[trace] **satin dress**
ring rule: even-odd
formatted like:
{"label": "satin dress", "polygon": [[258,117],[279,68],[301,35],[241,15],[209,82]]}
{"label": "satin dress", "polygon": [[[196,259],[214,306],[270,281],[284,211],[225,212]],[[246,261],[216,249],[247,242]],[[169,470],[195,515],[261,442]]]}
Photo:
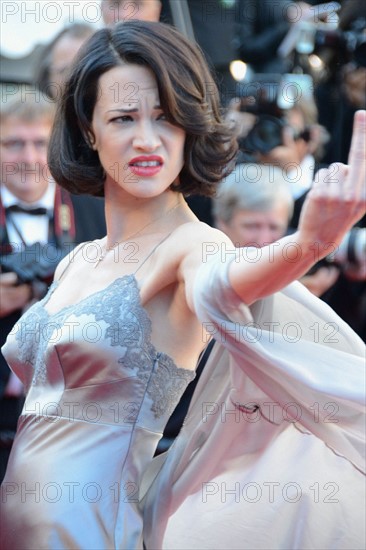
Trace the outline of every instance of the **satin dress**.
{"label": "satin dress", "polygon": [[324,303],[297,282],[247,307],[231,287],[228,274],[229,264],[237,259],[256,260],[259,249],[236,249],[236,255],[219,251],[202,264],[195,278],[194,305],[198,318],[215,340],[214,347],[200,377],[181,431],[168,452],[155,458],[145,475],[141,495],[145,492],[144,513],[144,542],[147,549],[184,550],[362,550],[366,548],[365,465],[365,346],[358,336]]}
{"label": "satin dress", "polygon": [[166,422],[188,384],[194,378],[194,372],[177,367],[169,356],[155,349],[151,341],[151,322],[140,301],[138,284],[135,275],[128,275],[116,280],[106,288],[52,315],[47,312],[47,302],[58,283],[53,283],[47,296],[28,310],[14,327],[3,350],[10,366],[29,389],[2,489],[2,549],[13,549],[142,549],[142,516],[139,504],[139,496],[141,476],[152,459]]}
{"label": "satin dress", "polygon": [[45,309],[47,300],[31,309],[14,329],[5,350],[11,366],[30,387],[4,486],[3,505],[5,512],[3,549],[24,548],[142,549],[142,534],[146,550],[199,550],[206,549],[275,550],[363,549],[365,545],[364,450],[365,428],[364,387],[365,347],[351,329],[322,302],[314,297],[297,282],[248,308],[229,286],[228,269],[233,256],[226,261],[220,254],[203,263],[194,281],[194,308],[204,327],[217,341],[202,373],[181,432],[168,452],[151,459],[167,418],[193,374],[177,368],[169,357],[156,351],[150,340],[150,322],[140,303],[137,281],[132,275],[117,280],[106,289],[50,318]]}

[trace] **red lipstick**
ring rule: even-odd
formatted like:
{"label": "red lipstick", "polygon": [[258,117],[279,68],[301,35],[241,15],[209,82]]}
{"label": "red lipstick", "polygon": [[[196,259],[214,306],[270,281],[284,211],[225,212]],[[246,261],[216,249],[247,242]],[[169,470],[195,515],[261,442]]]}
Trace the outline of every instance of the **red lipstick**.
{"label": "red lipstick", "polygon": [[144,177],[151,177],[159,173],[163,165],[163,161],[162,157],[154,155],[145,155],[136,157],[130,160],[128,164],[131,172],[137,176]]}

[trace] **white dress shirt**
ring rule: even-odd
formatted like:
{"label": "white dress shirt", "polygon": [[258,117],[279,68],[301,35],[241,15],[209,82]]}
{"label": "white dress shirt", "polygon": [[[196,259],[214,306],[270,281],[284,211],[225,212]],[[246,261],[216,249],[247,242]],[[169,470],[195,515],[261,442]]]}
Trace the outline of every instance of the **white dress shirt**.
{"label": "white dress shirt", "polygon": [[[36,242],[44,244],[48,243],[49,225],[49,217],[53,215],[55,194],[55,183],[51,180],[44,195],[37,201],[33,203],[26,203],[20,200],[3,185],[2,183],[0,189],[2,203],[5,209],[15,204],[24,207],[25,209],[42,207],[47,209],[50,215],[35,215],[23,213],[13,212],[7,215],[7,221],[6,226],[10,243],[16,248],[22,244],[21,236],[24,240],[25,244],[30,245]],[[12,223],[13,220],[21,235],[20,236]]]}

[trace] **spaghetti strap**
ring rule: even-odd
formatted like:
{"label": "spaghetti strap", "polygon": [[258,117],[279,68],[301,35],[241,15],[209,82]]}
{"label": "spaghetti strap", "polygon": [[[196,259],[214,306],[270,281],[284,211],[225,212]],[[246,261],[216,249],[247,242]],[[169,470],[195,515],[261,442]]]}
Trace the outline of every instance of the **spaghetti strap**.
{"label": "spaghetti strap", "polygon": [[170,232],[169,234],[165,236],[162,240],[155,245],[152,250],[144,259],[137,269],[135,270],[134,275],[138,274],[137,273],[143,266],[146,262],[153,254],[162,243],[166,241],[171,234]]}
{"label": "spaghetti strap", "polygon": [[79,252],[79,251],[83,250],[86,245],[94,241],[87,241],[87,242],[80,244],[77,248],[76,253],[74,248],[69,255],[69,261],[61,273],[58,279],[58,281],[62,281],[61,280],[68,269],[72,261]]}

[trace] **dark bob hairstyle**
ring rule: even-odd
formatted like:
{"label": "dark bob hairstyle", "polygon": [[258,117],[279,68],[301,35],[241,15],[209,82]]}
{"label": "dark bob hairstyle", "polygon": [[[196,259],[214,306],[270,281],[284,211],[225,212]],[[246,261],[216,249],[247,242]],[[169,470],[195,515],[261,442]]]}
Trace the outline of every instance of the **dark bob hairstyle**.
{"label": "dark bob hairstyle", "polygon": [[165,115],[171,123],[185,130],[186,136],[184,155],[184,165],[179,175],[179,183],[174,185],[174,189],[187,195],[196,194],[211,196],[215,194],[216,184],[230,172],[237,148],[235,137],[221,118],[218,91],[201,51],[172,27],[166,24],[141,21],[121,22],[114,27],[99,30],[81,47],[62,95],[51,137],[48,160],[51,173],[56,182],[73,193],[103,196],[105,174],[97,153],[89,146],[93,140],[92,123],[93,112],[98,97],[99,77],[111,69],[128,63],[146,66],[152,70],[156,78],[162,107]]}

